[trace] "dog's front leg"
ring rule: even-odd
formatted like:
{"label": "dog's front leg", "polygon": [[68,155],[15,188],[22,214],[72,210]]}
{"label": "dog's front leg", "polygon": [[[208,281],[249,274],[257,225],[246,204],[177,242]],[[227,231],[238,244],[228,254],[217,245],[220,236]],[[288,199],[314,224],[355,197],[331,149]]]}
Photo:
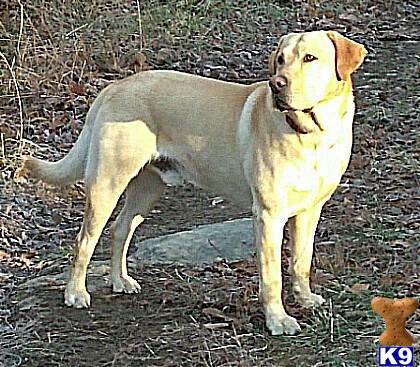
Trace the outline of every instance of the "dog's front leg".
{"label": "dog's front leg", "polygon": [[264,209],[256,212],[255,229],[258,261],[260,276],[260,296],[264,309],[266,320],[266,325],[273,335],[294,334],[300,331],[300,327],[296,320],[287,314],[284,308],[282,297],[282,276],[281,261],[283,229],[288,217],[283,215],[273,210]]}
{"label": "dog's front leg", "polygon": [[289,222],[289,226],[291,238],[291,247],[292,251],[291,264],[292,284],[295,297],[300,304],[305,307],[315,307],[320,305],[325,301],[322,296],[312,293],[310,287],[310,272],[313,253],[315,231],[321,213],[322,205],[318,205],[315,207],[307,210],[294,217],[290,218]]}

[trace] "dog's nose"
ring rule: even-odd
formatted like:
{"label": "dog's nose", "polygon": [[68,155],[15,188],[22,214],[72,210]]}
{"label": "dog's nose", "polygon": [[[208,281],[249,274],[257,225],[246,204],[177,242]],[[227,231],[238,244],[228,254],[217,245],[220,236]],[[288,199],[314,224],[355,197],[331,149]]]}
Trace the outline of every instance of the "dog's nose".
{"label": "dog's nose", "polygon": [[278,90],[282,89],[283,88],[287,85],[287,81],[286,77],[280,75],[280,76],[275,75],[271,80],[272,83],[274,87]]}

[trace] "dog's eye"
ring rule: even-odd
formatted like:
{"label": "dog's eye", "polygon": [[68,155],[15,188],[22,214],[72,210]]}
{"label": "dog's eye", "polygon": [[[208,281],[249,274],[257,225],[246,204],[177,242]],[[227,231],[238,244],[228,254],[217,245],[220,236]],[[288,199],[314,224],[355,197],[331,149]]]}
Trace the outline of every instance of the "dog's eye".
{"label": "dog's eye", "polygon": [[284,64],[284,59],[282,55],[279,55],[277,58],[277,63],[281,65],[282,64]]}
{"label": "dog's eye", "polygon": [[310,54],[306,54],[303,59],[304,62],[306,63],[311,62],[316,60],[318,59],[314,56]]}

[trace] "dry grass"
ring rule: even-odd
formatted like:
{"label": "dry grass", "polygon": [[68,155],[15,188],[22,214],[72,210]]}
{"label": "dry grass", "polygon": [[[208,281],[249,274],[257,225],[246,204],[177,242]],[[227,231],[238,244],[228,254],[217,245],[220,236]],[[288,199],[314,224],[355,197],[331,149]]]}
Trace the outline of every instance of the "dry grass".
{"label": "dry grass", "polygon": [[[420,294],[418,258],[419,249],[418,182],[418,60],[416,54],[415,2],[377,1],[313,1],[291,2],[214,0],[165,2],[161,1],[112,1],[7,0],[0,3],[0,294],[0,365],[13,366],[95,365],[108,366],[296,366],[346,367],[375,365],[374,354],[382,322],[369,310],[370,297],[380,294],[396,297]],[[17,183],[12,178],[23,154],[60,158],[75,141],[89,106],[99,90],[112,81],[146,68],[169,68],[245,83],[267,78],[266,60],[279,35],[293,30],[339,29],[367,46],[370,56],[355,80],[358,106],[355,127],[355,144],[352,162],[340,188],[326,207],[318,233],[314,286],[330,301],[325,307],[313,313],[301,310],[287,297],[290,310],[306,328],[298,337],[270,338],[263,327],[261,309],[256,300],[256,273],[253,260],[238,265],[221,263],[202,270],[168,266],[137,268],[133,270],[145,287],[140,297],[113,297],[100,286],[94,293],[95,306],[88,312],[63,309],[61,305],[61,283],[26,289],[25,281],[43,275],[62,274],[83,210],[82,190],[77,185],[65,194],[27,182]],[[172,199],[164,199],[158,206],[159,215],[155,215],[142,227],[141,236],[151,236],[243,214],[229,205],[224,208],[212,208],[208,196],[199,191],[171,190]],[[99,258],[108,254],[106,238],[99,247]],[[420,333],[418,317],[409,324],[414,332]]]}

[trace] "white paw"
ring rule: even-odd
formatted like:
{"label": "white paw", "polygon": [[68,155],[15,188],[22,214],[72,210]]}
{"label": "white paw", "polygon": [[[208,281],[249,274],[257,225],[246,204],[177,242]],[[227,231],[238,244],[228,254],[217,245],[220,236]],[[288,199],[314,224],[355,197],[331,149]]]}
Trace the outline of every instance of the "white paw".
{"label": "white paw", "polygon": [[322,305],[325,301],[325,299],[321,296],[314,293],[304,294],[300,293],[300,294],[295,293],[295,297],[298,303],[302,306],[308,308],[313,308]]}
{"label": "white paw", "polygon": [[279,316],[266,314],[266,325],[269,330],[273,336],[286,334],[287,335],[293,335],[301,331],[301,329],[296,319],[286,314]]}
{"label": "white paw", "polygon": [[112,280],[112,284],[113,292],[118,293],[126,293],[130,294],[134,293],[138,293],[141,291],[141,287],[137,281],[131,277],[129,276],[125,276],[127,277],[119,277]]}
{"label": "white paw", "polygon": [[65,293],[65,304],[70,307],[81,308],[89,308],[90,304],[90,296],[86,289],[78,290],[66,288]]}

